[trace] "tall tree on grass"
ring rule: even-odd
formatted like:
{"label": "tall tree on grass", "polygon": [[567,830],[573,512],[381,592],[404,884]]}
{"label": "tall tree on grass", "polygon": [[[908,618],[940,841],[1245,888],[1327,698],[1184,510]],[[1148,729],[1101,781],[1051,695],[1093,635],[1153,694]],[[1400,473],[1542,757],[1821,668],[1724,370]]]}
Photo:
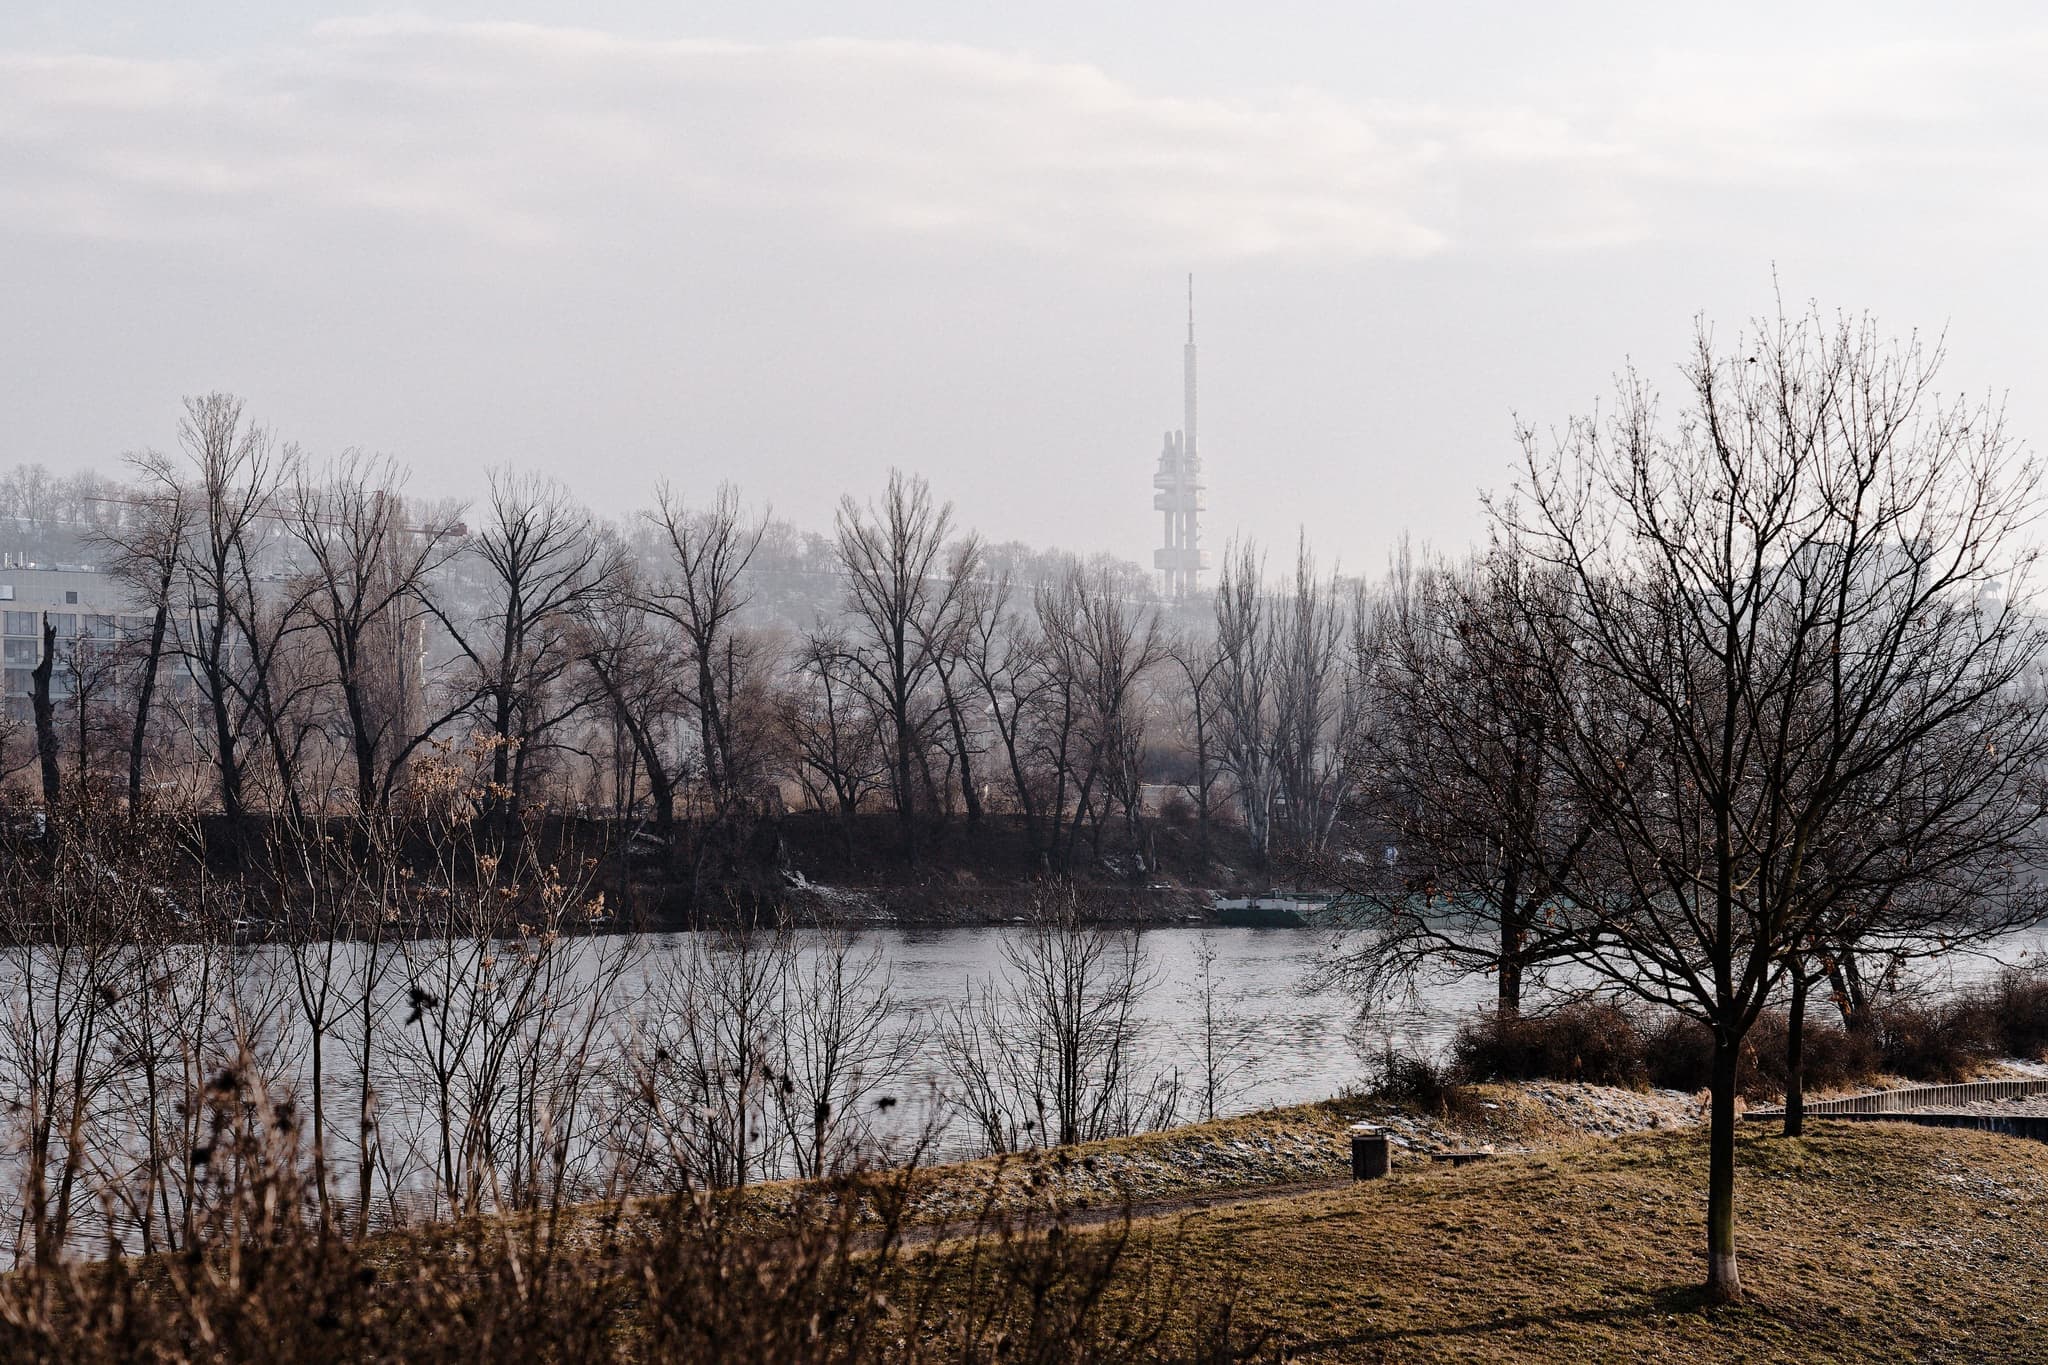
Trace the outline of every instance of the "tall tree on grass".
{"label": "tall tree on grass", "polygon": [[[1870,322],[1809,314],[1766,321],[1728,347],[1703,326],[1682,371],[1687,401],[1669,422],[1651,386],[1631,370],[1621,380],[1612,417],[1576,419],[1546,442],[1527,430],[1517,500],[1492,508],[1501,536],[1517,539],[1554,590],[1515,598],[1537,665],[1566,703],[1544,748],[1595,831],[1557,899],[1586,965],[1614,986],[1699,1019],[1713,1033],[1707,1286],[1722,1301],[1742,1294],[1734,1237],[1735,1075],[1740,1046],[1793,956],[1827,934],[1835,905],[1881,893],[1889,878],[1923,886],[1945,877],[1986,898],[2020,895],[2016,863],[2032,855],[2038,808],[2024,791],[2044,756],[2044,719],[2023,686],[2043,661],[2043,629],[2022,610],[2035,553],[2020,538],[2039,511],[2035,463],[2008,435],[1997,407],[1934,396],[1940,350],[1883,339]],[[1911,824],[1850,854],[1832,846],[1841,831],[1902,808]],[[1992,601],[1979,594],[1994,579],[2012,590]]]}
{"label": "tall tree on grass", "polygon": [[945,573],[946,542],[952,527],[952,505],[935,503],[925,479],[892,470],[882,502],[864,509],[849,496],[842,499],[836,520],[838,554],[845,573],[855,639],[850,659],[873,703],[887,718],[891,743],[891,785],[905,858],[916,861],[916,775],[930,717],[924,694],[936,664],[932,642],[940,635],[935,624],[949,617],[963,582]]}

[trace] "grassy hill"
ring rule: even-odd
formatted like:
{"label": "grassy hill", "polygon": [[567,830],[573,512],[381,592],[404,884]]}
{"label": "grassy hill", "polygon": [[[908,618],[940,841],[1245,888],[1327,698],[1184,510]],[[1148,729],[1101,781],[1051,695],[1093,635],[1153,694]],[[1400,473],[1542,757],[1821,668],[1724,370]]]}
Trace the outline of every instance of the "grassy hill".
{"label": "grassy hill", "polygon": [[[0,1276],[0,1359],[113,1362],[566,1361],[962,1362],[1309,1361],[2001,1362],[2048,1361],[2048,1143],[1888,1124],[1817,1124],[1813,1136],[1788,1141],[1755,1124],[1739,1140],[1738,1241],[1749,1298],[1735,1307],[1707,1306],[1700,1295],[1705,1136],[1693,1125],[1589,1139],[1555,1127],[1561,1144],[1452,1169],[1407,1151],[1388,1179],[1351,1185],[1334,1169],[1343,1112],[1315,1106],[1143,1138],[912,1173],[421,1226],[356,1240],[311,1235],[288,1181],[263,1180],[227,1198],[187,1250],[115,1263],[26,1264]],[[1500,1134],[1536,1139],[1547,1120],[1532,1111]],[[866,1213],[895,1189],[888,1233]]]}
{"label": "grassy hill", "polygon": [[1383,1182],[1180,1214],[1174,1251],[1188,1296],[1236,1292],[1240,1324],[1263,1328],[1288,1359],[1363,1361],[1912,1361],[2043,1361],[2048,1348],[2048,1145],[1897,1125],[1825,1125],[1801,1141],[1745,1130],[1739,1151],[1738,1242],[1749,1299],[1738,1307],[1706,1308],[1693,1287],[1702,1279],[1705,1136],[1696,1130],[1647,1134],[1454,1169],[1407,1166]]}

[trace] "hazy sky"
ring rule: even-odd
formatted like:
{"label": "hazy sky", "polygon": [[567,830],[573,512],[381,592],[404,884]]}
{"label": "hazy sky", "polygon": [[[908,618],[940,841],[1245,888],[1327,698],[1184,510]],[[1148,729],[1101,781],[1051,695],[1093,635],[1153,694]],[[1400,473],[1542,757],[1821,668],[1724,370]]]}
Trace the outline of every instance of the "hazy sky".
{"label": "hazy sky", "polygon": [[2026,4],[1649,5],[1091,4],[454,3],[375,13],[293,0],[181,5],[15,1],[0,17],[0,460],[115,468],[121,451],[171,443],[179,395],[222,388],[317,454],[355,445],[403,456],[423,493],[472,494],[490,463],[544,466],[607,514],[642,505],[659,477],[691,496],[727,479],[797,522],[825,529],[838,492],[872,493],[893,463],[924,473],[985,533],[1148,559],[1158,534],[1149,484],[1162,430],[1178,424],[1183,272],[1196,272],[1212,548],[1236,530],[1284,542],[1299,528],[1349,567],[1377,568],[1402,531],[1454,548],[1479,536],[1477,495],[1511,470],[1513,413],[1544,424],[1588,408],[1627,358],[1664,378],[1701,310],[1730,330],[1771,304],[1773,265],[1789,299],[1873,311],[1891,328],[1949,332],[1948,387],[2007,392],[2018,431],[2048,441],[2041,301],[2048,265],[2048,17]]}

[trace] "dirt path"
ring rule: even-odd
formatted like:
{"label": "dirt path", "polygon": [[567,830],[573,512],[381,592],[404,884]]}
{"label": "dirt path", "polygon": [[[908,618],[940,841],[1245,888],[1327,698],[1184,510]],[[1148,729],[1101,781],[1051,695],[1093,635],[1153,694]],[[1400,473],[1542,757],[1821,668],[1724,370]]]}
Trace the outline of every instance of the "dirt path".
{"label": "dirt path", "polygon": [[[1127,1217],[1133,1222],[1226,1206],[1268,1201],[1343,1187],[1352,1183],[1349,1175],[1320,1179],[1160,1197],[1126,1203],[1111,1201],[1070,1209],[1059,1223],[1068,1229],[1087,1228],[1119,1223]],[[957,1219],[905,1228],[898,1240],[898,1246],[912,1247],[972,1236],[987,1229],[978,1219]],[[1041,1213],[1032,1217],[1032,1229],[1041,1230],[1053,1221]]]}

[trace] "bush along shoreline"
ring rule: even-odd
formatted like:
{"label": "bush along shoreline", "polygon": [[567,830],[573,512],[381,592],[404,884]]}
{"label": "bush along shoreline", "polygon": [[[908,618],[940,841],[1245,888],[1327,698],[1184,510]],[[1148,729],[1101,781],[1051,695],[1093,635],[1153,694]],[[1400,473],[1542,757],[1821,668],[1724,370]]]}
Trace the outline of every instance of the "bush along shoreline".
{"label": "bush along shoreline", "polygon": [[[1406,1092],[1428,1100],[1463,1082],[1551,1080],[1691,1092],[1708,1087],[1714,1044],[1704,1024],[1675,1015],[1645,1013],[1608,1000],[1572,999],[1544,1011],[1476,1016],[1460,1025],[1442,1062],[1410,1057],[1394,1059],[1395,1079]],[[1886,1082],[1947,1083],[1965,1080],[2004,1060],[2039,1061],[2048,1056],[2048,971],[2008,966],[1989,982],[1944,998],[1878,1002],[1854,1027],[1808,1015],[1801,1033],[1800,1069],[1807,1092],[1827,1092],[1870,1087]],[[1737,1074],[1737,1089],[1749,1101],[1782,1099],[1789,1081],[1790,1016],[1783,1009],[1762,1012],[1743,1044]]]}

